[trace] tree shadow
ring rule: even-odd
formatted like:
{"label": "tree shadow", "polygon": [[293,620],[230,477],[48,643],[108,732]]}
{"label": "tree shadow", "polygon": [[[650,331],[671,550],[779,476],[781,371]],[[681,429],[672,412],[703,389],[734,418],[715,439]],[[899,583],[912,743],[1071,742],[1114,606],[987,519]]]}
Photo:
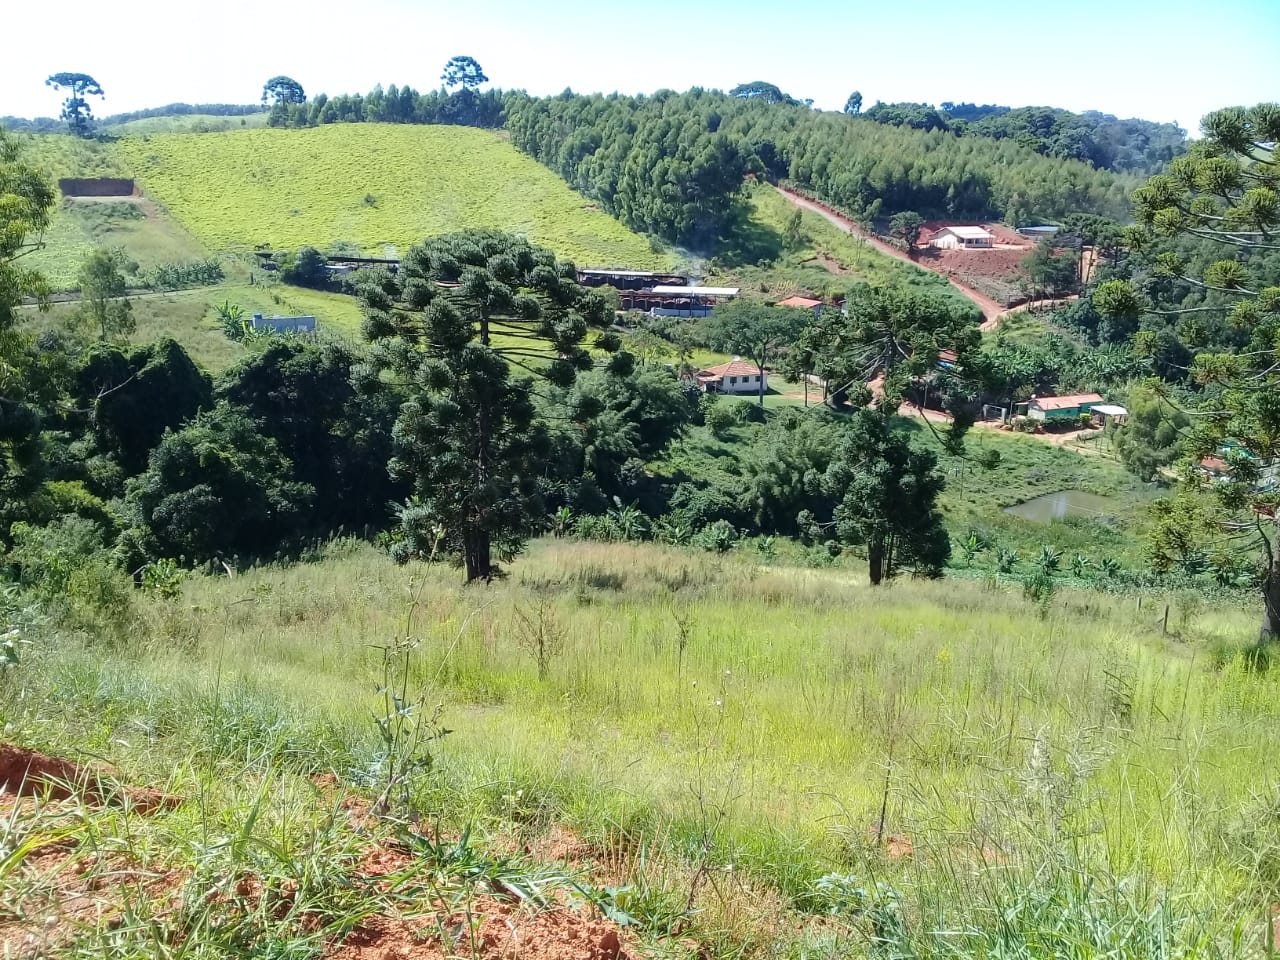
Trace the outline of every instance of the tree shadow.
{"label": "tree shadow", "polygon": [[734,267],[771,263],[782,257],[785,247],[783,235],[774,228],[751,218],[749,210],[744,206],[739,206],[727,221],[716,246],[715,255],[726,267]]}

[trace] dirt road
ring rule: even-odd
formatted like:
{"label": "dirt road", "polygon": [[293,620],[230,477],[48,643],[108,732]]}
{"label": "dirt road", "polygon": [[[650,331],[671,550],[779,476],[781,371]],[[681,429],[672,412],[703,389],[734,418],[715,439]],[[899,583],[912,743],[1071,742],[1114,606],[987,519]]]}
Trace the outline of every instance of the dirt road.
{"label": "dirt road", "polygon": [[817,213],[842,230],[862,238],[878,251],[929,272],[938,273],[982,311],[985,324],[996,320],[1007,311],[1005,306],[967,285],[918,263],[902,251],[863,229],[847,217],[820,203],[782,186],[775,188],[794,205]]}

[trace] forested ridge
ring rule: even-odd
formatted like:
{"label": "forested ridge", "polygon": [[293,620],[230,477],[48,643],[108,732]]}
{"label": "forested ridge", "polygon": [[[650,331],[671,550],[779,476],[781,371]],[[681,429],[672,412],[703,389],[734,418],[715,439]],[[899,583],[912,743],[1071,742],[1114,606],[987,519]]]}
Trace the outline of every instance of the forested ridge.
{"label": "forested ridge", "polygon": [[683,94],[665,92],[639,97],[566,94],[544,99],[513,97],[507,101],[507,126],[516,145],[561,174],[574,187],[596,199],[629,225],[692,244],[704,243],[733,224],[735,181],[745,173],[790,181],[859,218],[874,220],[907,209],[933,216],[1004,220],[1012,224],[1084,211],[1122,218],[1127,208],[1126,195],[1137,183],[1079,162],[1049,158],[1012,141],[957,137],[949,132],[900,128],[834,113],[817,113],[805,106],[740,99],[716,92],[693,90]]}
{"label": "forested ridge", "polygon": [[928,103],[905,102],[893,103],[877,102],[862,115],[881,123],[918,129],[949,131],[957,135],[1012,140],[1046,156],[1083,161],[1096,168],[1122,172],[1155,173],[1187,150],[1186,132],[1173,123],[1159,123],[1135,118],[1125,119],[1097,111],[1073,112],[1059,108],[1038,106],[1012,107],[998,105],[943,102],[940,108]]}

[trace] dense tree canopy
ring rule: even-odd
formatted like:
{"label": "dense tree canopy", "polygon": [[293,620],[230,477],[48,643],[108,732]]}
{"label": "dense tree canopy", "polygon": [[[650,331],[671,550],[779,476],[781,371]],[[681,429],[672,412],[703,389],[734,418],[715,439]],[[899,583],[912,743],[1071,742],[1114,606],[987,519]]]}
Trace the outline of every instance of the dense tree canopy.
{"label": "dense tree canopy", "polygon": [[641,97],[564,95],[540,99],[511,95],[506,106],[512,141],[629,225],[684,243],[708,243],[737,220],[741,177],[748,172],[789,181],[857,217],[877,218],[908,209],[931,216],[1005,219],[1014,222],[1085,212],[1124,216],[1129,184],[1085,164],[1049,158],[1015,142],[890,126],[842,114],[816,112],[805,107],[695,89],[683,94],[664,91]]}
{"label": "dense tree canopy", "polygon": [[225,405],[201,414],[179,431],[166,433],[151,453],[147,471],[129,482],[127,503],[136,524],[131,540],[135,550],[131,565],[149,556],[180,558],[192,563],[214,560],[231,561],[237,557],[272,556],[295,537],[315,495],[309,486],[292,481],[290,465],[273,440],[260,434],[246,415]]}
{"label": "dense tree canopy", "polygon": [[1172,124],[1133,119],[1122,120],[1093,110],[1078,114],[1063,109],[1043,107],[1019,107],[943,102],[940,110],[929,103],[903,103],[873,105],[864,115],[881,123],[924,129],[948,130],[959,135],[1012,140],[1046,156],[1083,161],[1096,168],[1116,171],[1155,172],[1186,150],[1186,132]]}
{"label": "dense tree canopy", "polygon": [[775,104],[797,104],[799,101],[784,93],[774,84],[759,80],[740,84],[729,91],[730,96],[745,99],[759,100],[766,103]]}
{"label": "dense tree canopy", "polygon": [[363,366],[364,358],[349,346],[333,341],[316,343],[295,339],[275,338],[262,350],[226,372],[218,382],[217,397],[250,416],[261,434],[273,440],[292,466],[292,479],[313,489],[313,522],[306,525],[318,533],[383,527],[389,519],[389,504],[407,496],[407,486],[393,481],[386,468],[392,454],[391,435],[401,398],[398,391]]}
{"label": "dense tree canopy", "polygon": [[30,369],[40,356],[30,338],[18,329],[17,306],[27,297],[36,297],[47,307],[48,286],[41,274],[26,267],[21,258],[40,245],[42,233],[48,226],[54,203],[54,191],[38,172],[21,160],[17,142],[0,128],[0,503],[7,507],[32,480],[34,463],[38,455],[41,404],[36,380]]}
{"label": "dense tree canopy", "polygon": [[166,431],[174,430],[212,404],[211,380],[173,339],[166,338],[146,346],[128,350],[102,342],[91,348],[76,374],[75,399],[78,409],[87,411],[99,449],[115,458],[127,477],[144,471],[149,455]]}
{"label": "dense tree canopy", "polygon": [[450,124],[491,128],[501,126],[504,121],[505,97],[500,90],[477,91],[467,85],[451,93],[436,88],[422,93],[407,85],[399,87],[393,84],[385,89],[379,84],[366,94],[318,95],[310,102],[288,103],[274,107],[268,120],[271,126],[303,127],[339,123],[379,122],[421,124]]}

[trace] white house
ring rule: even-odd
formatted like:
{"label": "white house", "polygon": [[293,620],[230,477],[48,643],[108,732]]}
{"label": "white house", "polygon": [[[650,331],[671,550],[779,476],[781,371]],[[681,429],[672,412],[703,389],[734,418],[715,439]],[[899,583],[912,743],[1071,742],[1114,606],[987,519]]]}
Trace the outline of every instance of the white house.
{"label": "white house", "polygon": [[763,390],[768,392],[767,373],[755,364],[736,357],[731,361],[698,371],[695,378],[706,393],[740,394],[756,395]]}
{"label": "white house", "polygon": [[951,226],[940,229],[928,242],[931,247],[942,249],[958,249],[989,248],[994,245],[994,236],[985,229],[979,226]]}

